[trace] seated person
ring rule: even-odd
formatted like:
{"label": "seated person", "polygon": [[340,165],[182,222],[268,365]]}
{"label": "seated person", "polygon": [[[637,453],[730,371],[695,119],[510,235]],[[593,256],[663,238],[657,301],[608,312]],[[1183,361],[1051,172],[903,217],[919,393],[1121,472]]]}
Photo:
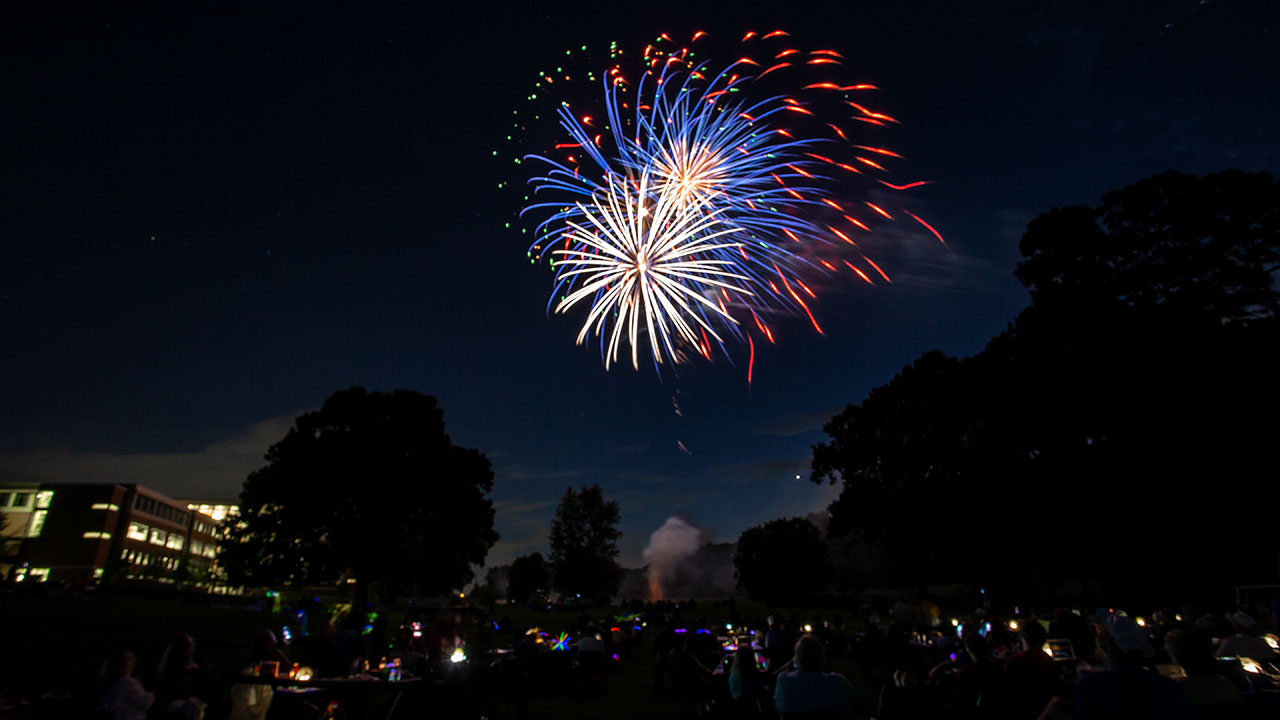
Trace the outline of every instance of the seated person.
{"label": "seated person", "polygon": [[1244,610],[1227,615],[1235,631],[1231,636],[1224,638],[1218,648],[1217,655],[1223,657],[1240,657],[1253,659],[1259,661],[1270,661],[1276,659],[1276,654],[1265,641],[1256,634],[1256,620]]}
{"label": "seated person", "polygon": [[772,715],[772,700],[764,681],[765,675],[759,671],[754,650],[748,643],[744,642],[737,647],[728,675],[728,686],[732,699],[741,710],[741,714],[751,717],[762,715],[767,717]]}
{"label": "seated person", "polygon": [[104,663],[101,669],[101,676],[104,686],[104,692],[98,704],[99,711],[110,716],[115,720],[145,720],[148,710],[154,702],[154,695],[146,691],[140,682],[132,676],[136,663],[136,657],[129,650],[121,650],[110,656]]}
{"label": "seated person", "polygon": [[195,659],[196,643],[190,635],[180,634],[171,641],[163,654],[157,675],[157,705],[166,716],[177,718],[193,718],[203,715],[204,699],[209,694],[203,686],[200,668]]}
{"label": "seated person", "polygon": [[1148,637],[1145,630],[1130,617],[1106,614],[1098,619],[1097,645],[1106,656],[1109,669],[1101,672],[1092,672],[1081,677],[1077,685],[1075,704],[1070,717],[1074,720],[1104,720],[1114,718],[1141,720],[1191,720],[1197,716],[1188,698],[1174,682],[1144,667],[1144,660],[1151,655]]}
{"label": "seated person", "polygon": [[827,714],[844,717],[851,716],[853,705],[853,689],[848,680],[839,674],[822,672],[825,662],[825,649],[820,640],[812,635],[806,634],[797,641],[794,650],[795,671],[778,675],[775,692],[775,703],[777,711],[783,718],[799,714]]}
{"label": "seated person", "polygon": [[1001,676],[999,695],[1001,703],[1020,716],[1036,718],[1056,694],[1061,673],[1055,660],[1042,649],[1046,641],[1046,632],[1043,625],[1034,619],[1029,619],[1018,627],[1022,650],[1005,661]]}
{"label": "seated person", "polygon": [[975,703],[984,695],[995,689],[1000,680],[1000,669],[994,662],[986,638],[976,632],[966,632],[963,642],[968,661],[956,671],[954,680],[957,689],[963,698]]}
{"label": "seated person", "polygon": [[578,652],[580,657],[587,654],[597,654],[603,657],[605,650],[604,642],[600,639],[598,628],[593,624],[588,625],[585,634],[578,643]]}
{"label": "seated person", "polygon": [[675,636],[674,646],[665,659],[665,667],[677,691],[686,694],[701,694],[710,688],[710,680],[711,672],[701,665],[693,655],[689,654],[687,635],[681,634]]}
{"label": "seated person", "polygon": [[1182,690],[1196,707],[1230,704],[1241,704],[1244,700],[1236,687],[1228,680],[1215,672],[1213,654],[1208,642],[1201,636],[1185,629],[1169,631],[1165,638],[1165,647],[1173,663],[1181,667],[1185,677],[1177,681]]}

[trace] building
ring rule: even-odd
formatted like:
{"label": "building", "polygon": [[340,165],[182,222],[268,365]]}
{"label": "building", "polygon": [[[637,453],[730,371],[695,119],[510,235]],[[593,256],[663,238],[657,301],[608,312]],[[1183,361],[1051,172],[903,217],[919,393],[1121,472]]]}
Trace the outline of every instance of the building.
{"label": "building", "polygon": [[48,581],[86,582],[104,577],[121,581],[148,581],[163,584],[186,582],[202,585],[214,585],[217,577],[216,556],[218,528],[222,520],[238,513],[236,506],[225,501],[184,502],[171,499],[151,489],[136,484],[57,484],[0,486],[0,509],[4,511],[3,554],[0,558],[0,572],[17,582]]}

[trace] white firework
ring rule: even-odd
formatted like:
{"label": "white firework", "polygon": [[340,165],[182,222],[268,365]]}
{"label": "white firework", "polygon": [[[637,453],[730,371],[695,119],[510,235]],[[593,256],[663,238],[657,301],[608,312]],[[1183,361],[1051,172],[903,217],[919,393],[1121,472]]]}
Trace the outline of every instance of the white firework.
{"label": "white firework", "polygon": [[742,244],[722,241],[725,236],[742,230],[719,219],[722,208],[711,208],[708,197],[693,199],[675,183],[660,183],[658,191],[651,187],[647,168],[636,179],[610,173],[606,185],[593,193],[591,204],[577,203],[581,215],[568,222],[567,249],[555,251],[558,282],[567,282],[572,289],[556,306],[556,313],[564,313],[581,301],[590,300],[590,308],[576,340],[581,345],[592,332],[600,338],[606,367],[617,361],[624,332],[630,345],[632,364],[638,370],[640,335],[646,334],[655,362],[677,361],[677,345],[684,341],[708,354],[706,339],[699,341],[698,328],[720,342],[712,320],[737,325],[722,303],[712,299],[717,291],[752,296],[751,281],[730,254]]}

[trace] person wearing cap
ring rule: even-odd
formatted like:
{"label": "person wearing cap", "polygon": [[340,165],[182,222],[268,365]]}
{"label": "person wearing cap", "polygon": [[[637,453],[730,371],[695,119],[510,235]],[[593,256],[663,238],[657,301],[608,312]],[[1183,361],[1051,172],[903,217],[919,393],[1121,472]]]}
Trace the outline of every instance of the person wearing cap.
{"label": "person wearing cap", "polygon": [[831,717],[851,717],[853,708],[853,687],[845,677],[839,674],[822,672],[825,661],[825,647],[815,635],[805,634],[797,641],[794,650],[795,672],[783,672],[777,678],[775,692],[775,707],[784,720],[790,717],[822,714]]}
{"label": "person wearing cap", "polygon": [[1073,720],[1137,720],[1192,720],[1198,716],[1191,702],[1175,682],[1147,669],[1143,664],[1152,654],[1146,631],[1131,618],[1102,611],[1095,621],[1098,625],[1098,645],[1107,658],[1108,670],[1085,675],[1078,681],[1075,701],[1071,716]]}
{"label": "person wearing cap", "polygon": [[1276,655],[1266,641],[1256,635],[1256,627],[1257,623],[1254,617],[1242,610],[1227,616],[1236,631],[1234,635],[1224,638],[1218,648],[1217,655],[1221,657],[1241,657],[1261,661],[1269,661],[1275,659]]}

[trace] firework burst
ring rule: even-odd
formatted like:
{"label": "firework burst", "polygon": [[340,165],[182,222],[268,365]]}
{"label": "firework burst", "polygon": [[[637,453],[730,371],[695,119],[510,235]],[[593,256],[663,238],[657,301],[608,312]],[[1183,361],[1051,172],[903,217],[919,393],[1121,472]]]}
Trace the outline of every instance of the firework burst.
{"label": "firework burst", "polygon": [[[732,361],[726,340],[746,341],[754,360],[753,332],[772,343],[771,318],[792,314],[805,315],[817,332],[823,332],[810,306],[817,296],[810,286],[823,276],[847,270],[869,285],[890,276],[858,246],[878,224],[896,220],[881,204],[848,200],[854,180],[901,192],[925,183],[895,185],[877,176],[901,155],[877,146],[853,142],[855,126],[889,126],[897,120],[867,107],[858,94],[877,88],[864,83],[830,81],[844,61],[834,50],[795,50],[784,32],[742,38],[766,64],[745,56],[717,70],[665,36],[644,49],[634,84],[620,61],[600,69],[601,102],[589,113],[562,100],[555,111],[566,137],[550,153],[523,157],[543,164],[544,172],[530,179],[536,199],[521,212],[546,214],[535,227],[530,257],[549,259],[555,271],[555,289],[547,308],[561,314],[585,304],[587,316],[577,337],[579,344],[596,334],[606,368],[618,361],[625,340],[636,368],[646,340],[655,366],[687,359],[690,348],[710,361],[714,347]],[[904,209],[906,216],[937,233],[920,218]],[[540,79],[550,88],[557,78],[548,73]],[[610,60],[623,54],[613,47]]]}

